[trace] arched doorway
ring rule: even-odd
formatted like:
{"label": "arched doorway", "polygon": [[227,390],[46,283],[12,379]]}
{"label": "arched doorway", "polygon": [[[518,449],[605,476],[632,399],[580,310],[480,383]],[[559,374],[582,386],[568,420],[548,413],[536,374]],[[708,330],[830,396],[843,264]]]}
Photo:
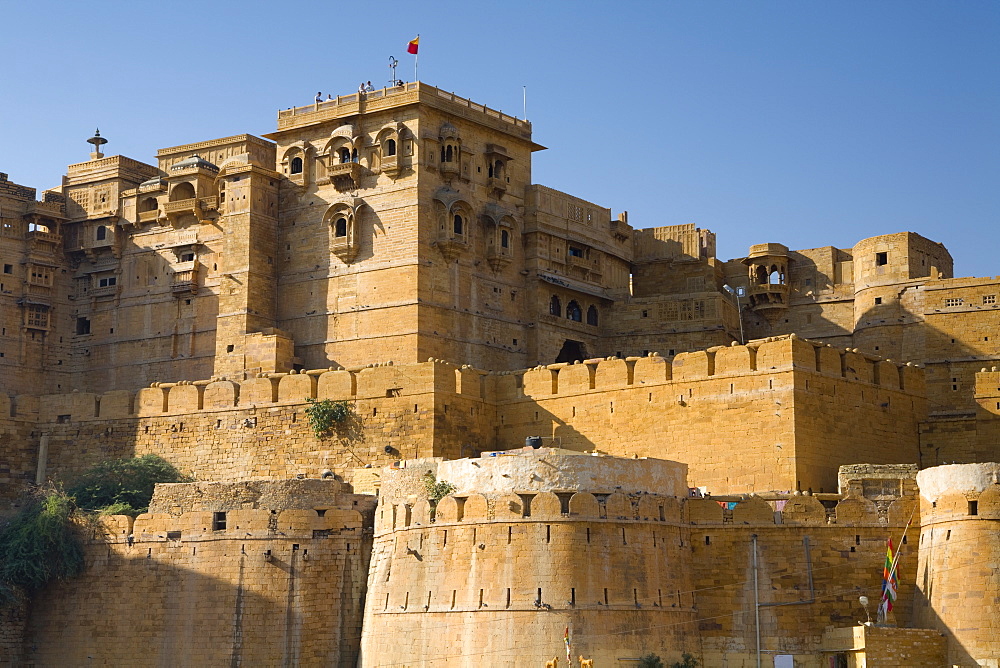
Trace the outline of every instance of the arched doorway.
{"label": "arched doorway", "polygon": [[586,353],[585,346],[582,342],[571,340],[566,340],[563,345],[555,361],[557,363],[570,363],[586,359]]}

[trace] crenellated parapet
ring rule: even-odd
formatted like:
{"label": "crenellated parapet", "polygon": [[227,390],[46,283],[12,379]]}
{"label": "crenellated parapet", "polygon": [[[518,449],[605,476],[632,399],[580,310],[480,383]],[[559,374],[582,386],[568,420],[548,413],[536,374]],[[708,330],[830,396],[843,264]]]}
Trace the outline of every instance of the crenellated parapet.
{"label": "crenellated parapet", "polygon": [[592,359],[572,364],[552,364],[510,374],[520,377],[520,381],[502,383],[498,390],[498,399],[515,399],[519,396],[538,397],[593,391],[610,391],[639,385],[674,384],[733,376],[756,374],[763,375],[795,370],[818,373],[825,376],[868,384],[891,390],[901,390],[918,395],[926,392],[922,368],[910,363],[898,363],[863,353],[857,349],[838,349],[828,345],[800,338],[794,335],[752,341],[746,345],[719,346],[705,350],[678,354],[669,360],[654,352],[646,357]]}

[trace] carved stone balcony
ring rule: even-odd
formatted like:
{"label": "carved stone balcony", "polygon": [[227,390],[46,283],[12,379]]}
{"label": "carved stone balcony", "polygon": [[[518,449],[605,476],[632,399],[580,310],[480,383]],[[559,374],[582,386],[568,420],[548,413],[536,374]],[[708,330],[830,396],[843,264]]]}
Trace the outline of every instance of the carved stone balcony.
{"label": "carved stone balcony", "polygon": [[487,179],[487,187],[495,197],[501,197],[505,192],[507,188],[507,183],[503,178],[491,177]]}
{"label": "carved stone balcony", "polygon": [[159,219],[160,215],[159,209],[156,210],[139,212],[137,216],[138,222],[141,224],[146,224],[155,222]]}
{"label": "carved stone balcony", "polygon": [[88,291],[87,296],[95,298],[113,296],[118,292],[118,285],[113,285],[109,286],[92,288]]}
{"label": "carved stone balcony", "polygon": [[490,248],[487,252],[487,261],[494,272],[498,272],[510,264],[512,260],[512,256],[510,248]]}
{"label": "carved stone balcony", "polygon": [[176,296],[182,296],[186,294],[192,294],[197,292],[198,267],[194,261],[190,261],[173,265],[173,272],[170,278],[171,292]]}
{"label": "carved stone balcony", "polygon": [[337,190],[342,191],[356,190],[361,178],[369,171],[358,163],[351,162],[334,164],[328,168],[328,176],[331,182]]}
{"label": "carved stone balcony", "polygon": [[789,286],[784,284],[750,284],[747,289],[747,295],[752,309],[763,314],[768,318],[775,317],[788,308]]}
{"label": "carved stone balcony", "polygon": [[460,171],[460,166],[459,161],[440,162],[439,167],[442,176],[446,177],[457,176]]}
{"label": "carved stone balcony", "polygon": [[186,199],[163,203],[163,210],[166,217],[172,222],[184,215],[196,215],[197,199],[194,198]]}
{"label": "carved stone balcony", "polygon": [[454,261],[467,247],[467,243],[464,236],[455,236],[439,239],[432,243],[432,246],[436,247],[445,259],[447,261]]}
{"label": "carved stone balcony", "polygon": [[216,196],[201,198],[193,198],[163,203],[163,211],[166,217],[173,223],[183,215],[192,215],[200,220],[203,213],[214,211],[217,209],[217,198]]}

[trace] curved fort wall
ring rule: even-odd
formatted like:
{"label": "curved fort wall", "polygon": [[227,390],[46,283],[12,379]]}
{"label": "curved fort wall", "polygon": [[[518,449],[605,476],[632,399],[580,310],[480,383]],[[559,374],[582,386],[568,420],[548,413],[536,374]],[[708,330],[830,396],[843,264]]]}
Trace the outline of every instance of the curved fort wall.
{"label": "curved fort wall", "polygon": [[953,636],[949,646],[949,666],[1000,666],[1000,646],[997,642],[998,621],[990,611],[1000,606],[1000,571],[997,566],[1000,555],[1000,463],[982,463],[940,466],[922,471],[917,475],[921,506],[921,534],[916,580],[918,595],[914,610],[914,626],[939,629]]}
{"label": "curved fort wall", "polygon": [[[697,640],[689,634],[694,612],[691,596],[678,596],[690,580],[681,538],[683,530],[681,504],[675,495],[686,489],[684,466],[673,462],[581,456],[544,449],[529,453],[446,462],[407,462],[405,470],[395,471],[383,482],[367,601],[361,665],[462,665],[483,657],[493,665],[536,666],[555,656],[564,656],[563,637],[567,626],[574,639],[573,652],[605,666],[621,656],[638,656],[654,650],[674,660],[683,649],[697,653]],[[438,503],[433,522],[419,479],[429,470],[461,490]]]}
{"label": "curved fort wall", "polygon": [[[570,627],[574,657],[581,655],[603,665],[653,652],[671,660],[688,650],[706,665],[752,665],[756,649],[755,598],[760,601],[760,630],[764,655],[792,654],[800,667],[821,668],[822,634],[829,625],[853,626],[862,613],[858,596],[878,600],[887,535],[899,536],[916,508],[913,467],[854,466],[844,477],[844,494],[804,494],[688,499],[683,465],[659,460],[577,455],[545,448],[460,461],[408,461],[401,468],[383,470],[360,665],[462,665],[474,656],[485,656],[495,665],[536,665],[562,654],[562,635]],[[909,619],[916,562],[911,557],[902,561],[897,619]],[[454,493],[439,502],[432,516],[421,479],[428,471],[458,487]],[[913,534],[902,549],[908,558],[915,547]],[[754,591],[754,550],[759,584]]]}
{"label": "curved fort wall", "polygon": [[[239,381],[221,379],[159,383],[138,392],[82,393],[15,398],[12,421],[34,425],[12,478],[33,480],[37,472],[68,478],[100,459],[154,452],[204,480],[294,477],[329,469],[347,475],[354,468],[428,456],[458,457],[521,445],[527,436],[542,436],[545,444],[573,450],[656,457],[689,463],[693,479],[717,492],[810,489],[817,492],[836,490],[836,466],[861,462],[888,463],[917,461],[917,423],[925,411],[923,370],[790,337],[678,355],[671,362],[654,354],[643,358],[589,360],[572,365],[558,364],[518,372],[491,374],[438,361],[409,365],[375,365],[361,369],[263,375]],[[356,415],[325,440],[314,437],[304,414],[307,398],[351,400]]]}

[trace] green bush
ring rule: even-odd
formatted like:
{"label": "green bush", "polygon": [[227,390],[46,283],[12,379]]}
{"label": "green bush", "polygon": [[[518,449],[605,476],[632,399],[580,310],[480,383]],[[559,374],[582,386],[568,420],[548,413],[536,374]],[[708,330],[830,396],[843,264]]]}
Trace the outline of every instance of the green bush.
{"label": "green bush", "polygon": [[686,652],[682,654],[682,661],[673,663],[671,668],[697,668],[699,662],[690,654]]}
{"label": "green bush", "polygon": [[318,400],[307,397],[308,406],[305,411],[310,426],[317,438],[321,439],[330,435],[337,425],[345,422],[353,416],[353,409],[349,402],[345,400],[334,401],[329,399]]}
{"label": "green bush", "polygon": [[427,472],[422,478],[423,483],[429,499],[433,505],[446,496],[456,491],[456,486],[450,482],[444,481],[438,481],[433,473]]}
{"label": "green bush", "polygon": [[82,475],[67,492],[80,508],[105,514],[121,514],[134,516],[147,511],[156,483],[188,482],[192,479],[183,475],[170,463],[158,456],[149,454],[137,458],[110,460],[97,464]]}
{"label": "green bush", "polygon": [[51,489],[33,499],[15,516],[0,528],[0,604],[10,604],[40,589],[52,580],[60,580],[77,575],[83,570],[84,560],[82,541],[71,520],[74,510],[73,499],[61,490]]}
{"label": "green bush", "polygon": [[650,653],[640,657],[638,665],[642,668],[665,668],[661,658],[657,654]]}

